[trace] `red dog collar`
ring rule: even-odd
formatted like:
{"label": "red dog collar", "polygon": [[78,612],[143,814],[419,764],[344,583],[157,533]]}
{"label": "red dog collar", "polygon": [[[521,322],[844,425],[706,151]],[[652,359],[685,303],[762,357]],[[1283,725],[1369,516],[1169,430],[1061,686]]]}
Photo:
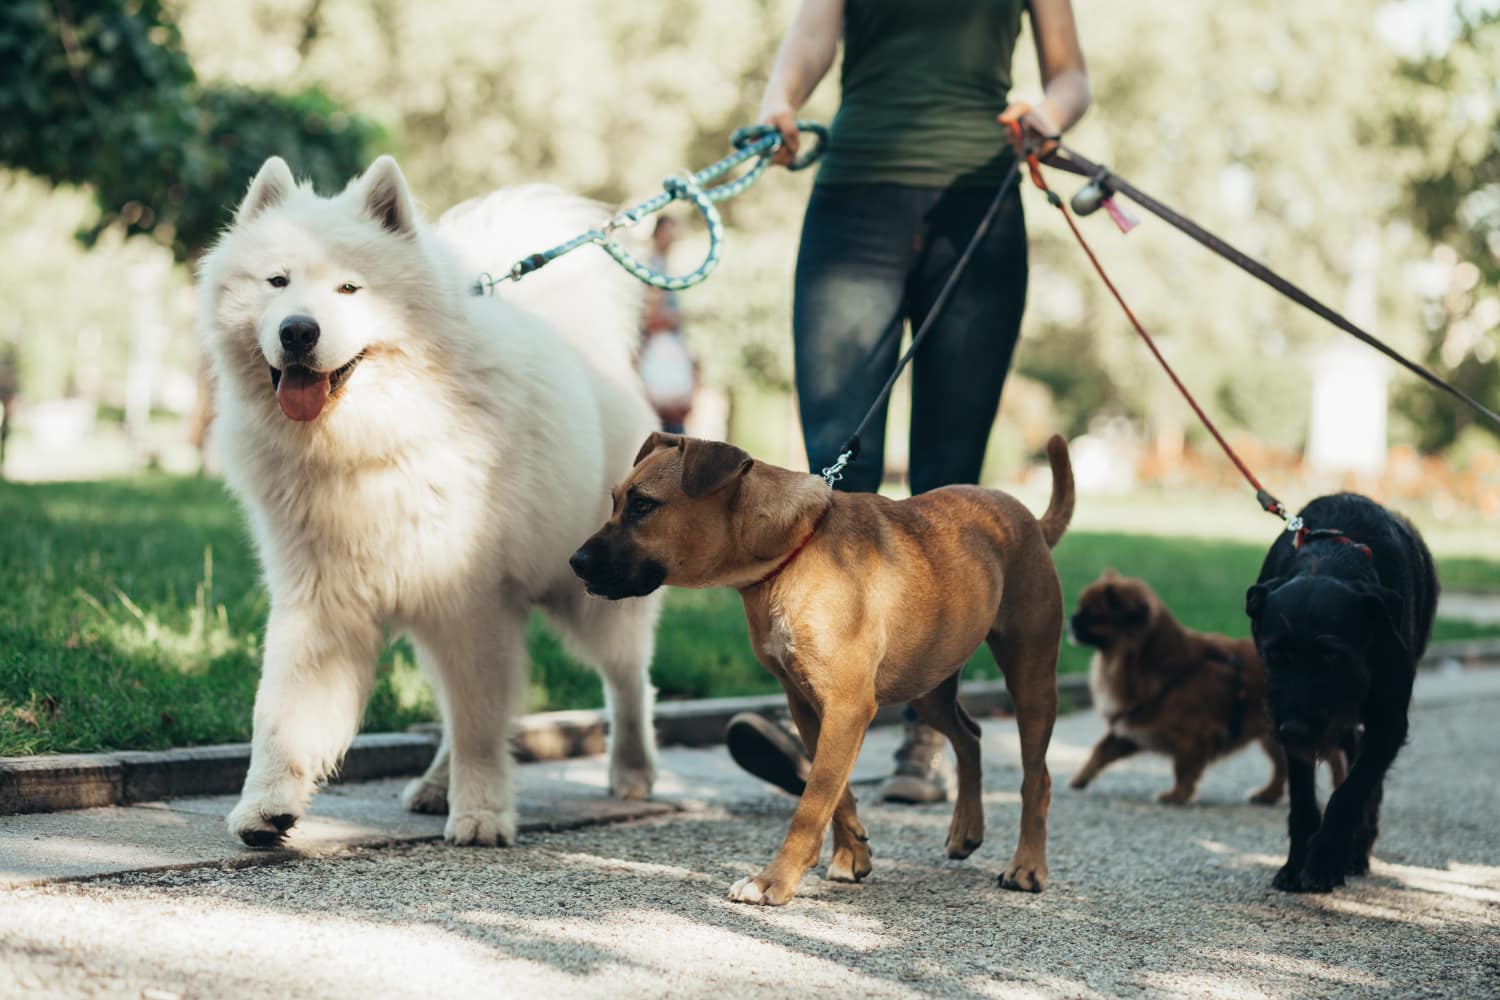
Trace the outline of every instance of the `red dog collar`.
{"label": "red dog collar", "polygon": [[1325,540],[1335,541],[1340,544],[1353,546],[1368,558],[1373,560],[1373,553],[1369,546],[1355,541],[1337,529],[1311,529],[1303,525],[1295,532],[1293,544],[1295,549],[1299,550],[1310,541]]}
{"label": "red dog collar", "polygon": [[810,542],[833,506],[831,498],[829,504],[819,516],[810,530],[798,545],[770,571],[758,580],[742,589],[751,589],[766,584],[782,573]]}

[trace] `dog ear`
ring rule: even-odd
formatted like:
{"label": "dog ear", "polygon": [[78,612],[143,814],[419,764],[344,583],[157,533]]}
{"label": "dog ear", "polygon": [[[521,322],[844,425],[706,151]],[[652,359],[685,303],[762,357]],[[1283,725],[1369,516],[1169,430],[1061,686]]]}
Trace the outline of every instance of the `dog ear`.
{"label": "dog ear", "polygon": [[1108,580],[1113,580],[1119,578],[1119,573],[1112,567],[1105,567],[1101,574],[1101,579]]}
{"label": "dog ear", "polygon": [[1389,588],[1377,584],[1358,587],[1365,619],[1373,643],[1380,645],[1387,651],[1396,651],[1404,658],[1410,654],[1407,643],[1398,630],[1398,623],[1402,612],[1402,598],[1397,592]]}
{"label": "dog ear", "polygon": [[666,448],[678,448],[682,439],[681,435],[660,431],[653,431],[644,442],[635,457],[632,465],[637,465],[648,456],[658,450]]}
{"label": "dog ear", "polygon": [[387,155],[377,158],[361,179],[363,207],[366,213],[388,231],[398,235],[408,235],[414,231],[416,223],[416,210],[403,174],[393,157]]}
{"label": "dog ear", "polygon": [[236,222],[244,223],[265,210],[283,201],[295,188],[295,180],[287,163],[279,156],[271,156],[264,163],[254,177],[244,198],[236,211]]}
{"label": "dog ear", "polygon": [[694,438],[681,438],[682,449],[681,488],[688,497],[695,498],[706,496],[724,488],[748,471],[754,460],[740,448],[722,442],[706,441]]}
{"label": "dog ear", "polygon": [[1247,592],[1245,610],[1248,617],[1253,621],[1257,621],[1264,607],[1269,594],[1285,581],[1280,578],[1275,578],[1254,584]]}

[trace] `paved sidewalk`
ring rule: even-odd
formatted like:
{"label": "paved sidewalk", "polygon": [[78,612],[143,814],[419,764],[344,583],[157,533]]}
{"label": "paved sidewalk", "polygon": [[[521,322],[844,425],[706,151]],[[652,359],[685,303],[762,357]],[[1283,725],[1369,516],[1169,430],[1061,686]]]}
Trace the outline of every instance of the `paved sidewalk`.
{"label": "paved sidewalk", "polygon": [[[1372,876],[1326,897],[1290,897],[1267,888],[1284,850],[1285,811],[1242,802],[1268,769],[1254,750],[1209,770],[1198,804],[1173,810],[1152,800],[1171,781],[1165,759],[1124,761],[1083,794],[1064,787],[1100,730],[1096,719],[1081,713],[1060,720],[1050,758],[1057,784],[1051,820],[1051,884],[1040,897],[1001,892],[993,883],[1014,844],[1019,808],[1014,726],[985,719],[987,842],[969,862],[948,862],[942,853],[947,807],[861,806],[875,852],[875,872],[863,886],[832,885],[811,872],[790,906],[772,911],[728,903],[727,885],[765,863],[783,834],[793,803],[736,773],[721,751],[667,751],[661,792],[687,808],[634,822],[528,835],[510,851],[460,850],[427,843],[348,851],[253,868],[213,867],[18,888],[0,893],[0,994],[206,996],[284,993],[315,997],[434,995],[623,996],[797,995],[835,989],[842,995],[1495,996],[1500,979],[1500,789],[1493,770],[1500,748],[1500,670],[1423,675],[1410,740],[1388,784],[1384,827]],[[603,763],[592,760],[525,767],[523,795],[550,795],[567,786],[573,802],[599,802]],[[860,764],[864,778],[880,774],[898,733],[877,729]],[[0,819],[2,832],[41,816]],[[95,829],[105,838],[112,815],[100,814]]]}

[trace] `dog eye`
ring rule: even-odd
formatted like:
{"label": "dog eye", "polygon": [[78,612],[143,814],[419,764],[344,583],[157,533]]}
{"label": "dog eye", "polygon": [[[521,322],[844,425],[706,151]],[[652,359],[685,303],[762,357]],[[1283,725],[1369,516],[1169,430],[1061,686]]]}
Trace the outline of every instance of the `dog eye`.
{"label": "dog eye", "polygon": [[658,501],[649,497],[643,496],[635,496],[629,502],[629,511],[635,515],[644,515],[652,511],[660,505]]}
{"label": "dog eye", "polygon": [[345,282],[339,286],[337,290],[339,294],[351,295],[360,290],[361,286],[356,285],[351,282]]}
{"label": "dog eye", "polygon": [[267,282],[274,288],[285,288],[289,283],[289,277],[283,274],[279,274],[268,277]]}

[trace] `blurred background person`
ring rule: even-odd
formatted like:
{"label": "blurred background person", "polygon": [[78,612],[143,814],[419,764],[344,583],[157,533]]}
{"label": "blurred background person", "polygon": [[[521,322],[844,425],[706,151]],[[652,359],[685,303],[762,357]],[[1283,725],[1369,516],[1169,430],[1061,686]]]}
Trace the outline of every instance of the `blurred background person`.
{"label": "blurred background person", "polygon": [[[645,385],[648,397],[661,419],[664,431],[684,434],[685,421],[692,408],[697,381],[696,364],[682,336],[682,318],[677,293],[648,286],[643,299],[642,338],[637,367]],[[660,273],[671,274],[671,251],[678,235],[678,222],[670,216],[658,216],[652,233],[649,266]]]}

